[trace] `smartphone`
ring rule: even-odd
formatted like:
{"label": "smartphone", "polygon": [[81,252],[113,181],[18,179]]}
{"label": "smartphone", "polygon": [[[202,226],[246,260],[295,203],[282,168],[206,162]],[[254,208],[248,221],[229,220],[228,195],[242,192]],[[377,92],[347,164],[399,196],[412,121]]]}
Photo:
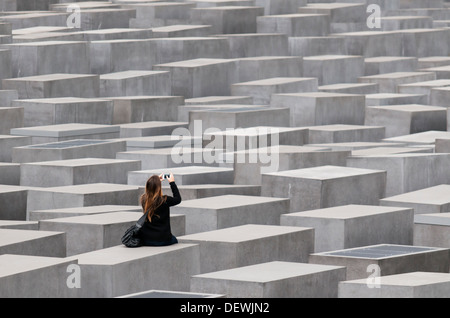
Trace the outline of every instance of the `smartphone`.
{"label": "smartphone", "polygon": [[163,177],[165,179],[169,179],[170,178],[170,174],[164,174]]}

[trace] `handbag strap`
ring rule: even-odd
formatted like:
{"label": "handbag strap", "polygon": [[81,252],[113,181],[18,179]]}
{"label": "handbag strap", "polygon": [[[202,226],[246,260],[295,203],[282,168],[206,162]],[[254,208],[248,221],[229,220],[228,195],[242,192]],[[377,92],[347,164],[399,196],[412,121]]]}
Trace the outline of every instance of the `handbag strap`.
{"label": "handbag strap", "polygon": [[147,217],[149,213],[149,211],[148,210],[145,214],[144,212],[144,215],[140,217],[141,218],[137,221],[136,226],[139,228],[141,228],[145,222],[145,220]]}

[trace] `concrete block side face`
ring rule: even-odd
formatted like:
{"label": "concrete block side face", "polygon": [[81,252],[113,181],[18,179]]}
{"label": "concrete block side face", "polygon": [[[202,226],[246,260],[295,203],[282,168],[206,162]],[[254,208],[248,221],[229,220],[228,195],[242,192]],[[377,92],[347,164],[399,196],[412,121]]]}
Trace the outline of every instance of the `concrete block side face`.
{"label": "concrete block side face", "polygon": [[[361,279],[367,278],[371,274],[367,272],[368,266],[373,264],[375,265],[379,265],[379,261],[375,259],[363,259],[348,257],[344,257],[328,256],[317,254],[311,254],[309,258],[309,264],[319,264],[326,265],[341,266],[346,267],[346,280]],[[382,269],[381,271],[381,275],[385,275]]]}
{"label": "concrete block side face", "polygon": [[68,270],[70,265],[76,265],[77,264],[76,260],[43,267],[38,269],[21,272],[14,275],[4,277],[0,279],[0,297],[5,298],[75,298],[78,294],[78,290],[75,288],[70,288],[67,282],[71,280],[70,279]]}
{"label": "concrete block side face", "polygon": [[186,217],[186,234],[191,234],[208,231],[215,230],[217,229],[217,215],[215,210],[207,209],[196,209],[180,207],[177,206],[171,209],[171,213],[180,214],[184,214]]}
{"label": "concrete block side face", "polygon": [[377,205],[380,199],[385,196],[386,182],[386,172],[377,172],[364,175],[331,180],[326,180],[322,182],[321,195],[321,203],[323,208],[349,204],[362,204]]}
{"label": "concrete block side face", "polygon": [[72,185],[74,180],[73,169],[63,168],[65,167],[45,166],[35,166],[28,164],[21,165],[20,184],[23,186],[48,187],[61,186]]}
{"label": "concrete block side face", "polygon": [[322,193],[322,185],[320,181],[304,179],[289,178],[277,176],[262,174],[262,180],[261,195],[265,196],[283,198],[290,198],[290,212],[297,212],[317,209],[322,207],[322,201],[321,197]]}
{"label": "concrete block side face", "polygon": [[407,210],[397,211],[389,213],[383,213],[378,215],[349,219],[345,221],[345,248],[349,248],[381,244],[413,245],[414,217],[414,212],[411,208]]}
{"label": "concrete block side face", "polygon": [[55,233],[54,235],[36,238],[30,240],[26,240],[13,244],[5,245],[0,248],[0,253],[3,254],[30,255],[34,256],[57,257],[66,257],[66,237],[65,233]]}
{"label": "concrete block side face", "polygon": [[427,224],[422,224],[414,223],[413,245],[420,246],[432,246],[446,248],[450,248],[450,229],[448,226],[444,226]]}
{"label": "concrete block side face", "polygon": [[338,296],[340,298],[414,298],[414,288],[406,286],[397,286],[381,285],[380,288],[373,287],[372,289],[369,285],[360,283],[354,283],[350,281],[344,281],[339,283]]}
{"label": "concrete block side face", "polygon": [[[85,298],[107,298],[114,297],[113,290],[114,283],[113,278],[114,268],[109,265],[101,265],[83,264],[79,264],[80,268],[81,278],[80,288],[78,292],[78,297]],[[129,273],[132,273],[131,269]]]}
{"label": "concrete block side face", "polygon": [[0,219],[5,220],[26,220],[27,202],[28,194],[26,190],[22,190],[24,191],[19,191],[0,194]]}

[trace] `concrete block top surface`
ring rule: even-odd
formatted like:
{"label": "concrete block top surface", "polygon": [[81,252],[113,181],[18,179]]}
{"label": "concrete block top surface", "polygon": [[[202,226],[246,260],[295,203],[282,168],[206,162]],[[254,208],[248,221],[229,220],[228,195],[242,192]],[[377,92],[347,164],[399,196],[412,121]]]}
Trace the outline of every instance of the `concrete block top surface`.
{"label": "concrete block top surface", "polygon": [[232,84],[237,86],[241,85],[262,86],[283,85],[281,84],[293,83],[298,82],[315,80],[315,78],[292,77],[291,77],[278,77],[274,78],[271,78],[240,83]]}
{"label": "concrete block top surface", "polygon": [[57,187],[39,188],[32,189],[35,191],[40,191],[60,193],[82,194],[105,193],[115,191],[119,191],[136,190],[139,188],[136,186],[132,186],[119,184],[105,183],[95,183],[91,184],[87,184],[64,186]]}
{"label": "concrete block top surface", "polygon": [[55,137],[67,137],[72,136],[92,134],[107,133],[116,133],[120,132],[120,125],[104,125],[94,124],[72,123],[62,124],[43,126],[29,127],[17,128],[11,129],[11,134],[25,136]]}
{"label": "concrete block top surface", "polygon": [[35,148],[42,149],[64,149],[78,147],[89,146],[99,144],[111,144],[119,142],[120,144],[120,141],[112,140],[104,140],[82,139],[75,139],[73,140],[65,141],[48,143],[42,144],[29,145],[27,146],[18,147],[16,148],[25,149],[31,149]]}
{"label": "concrete block top surface", "polygon": [[4,246],[14,244],[30,241],[37,239],[43,238],[50,237],[63,234],[63,232],[47,231],[41,231],[13,229],[0,229],[0,246]]}
{"label": "concrete block top surface", "polygon": [[364,169],[347,167],[333,166],[324,166],[301,169],[283,171],[271,173],[265,173],[262,175],[277,176],[292,178],[299,178],[317,180],[321,181],[349,177],[366,175],[378,173],[385,173],[385,171],[380,170]]}
{"label": "concrete block top surface", "polygon": [[167,173],[169,170],[174,176],[179,175],[191,175],[207,173],[222,172],[229,172],[233,171],[233,168],[220,167],[198,166],[187,166],[183,167],[165,168],[147,170],[142,170],[129,172],[132,173],[155,174]]}
{"label": "concrete block top surface", "polygon": [[[380,284],[383,286],[408,286],[410,287],[427,286],[435,284],[448,283],[450,282],[450,273],[428,272],[410,272],[406,273],[391,275],[380,276]],[[345,283],[367,285],[367,279],[359,279],[355,280],[351,280],[345,281]]]}
{"label": "concrete block top surface", "polygon": [[437,213],[423,214],[419,214],[415,215],[414,219],[414,223],[417,224],[426,224],[431,225],[446,226],[450,226],[450,212],[446,212],[448,213]]}
{"label": "concrete block top surface", "polygon": [[26,187],[11,185],[6,185],[0,184],[0,193],[8,193],[15,192],[26,191],[31,188],[28,187]]}
{"label": "concrete block top surface", "polygon": [[420,113],[425,112],[442,111],[446,111],[447,109],[448,108],[444,107],[425,105],[411,104],[409,105],[402,105],[388,106],[390,105],[384,106],[370,106],[370,108],[384,110],[388,110],[394,112],[399,112]]}
{"label": "concrete block top surface", "polygon": [[346,97],[359,96],[364,97],[364,95],[354,94],[337,93],[325,92],[304,92],[302,93],[290,93],[278,94],[276,95],[285,96],[297,97],[308,98],[318,99],[321,98],[331,98]]}
{"label": "concrete block top surface", "polygon": [[331,125],[315,126],[311,126],[305,127],[303,128],[308,128],[309,130],[318,131],[342,131],[361,130],[367,130],[375,128],[381,128],[384,126],[377,126],[357,125],[353,125],[337,124],[333,124]]}
{"label": "concrete block top surface", "polygon": [[361,77],[361,78],[366,79],[398,79],[412,77],[424,75],[432,75],[435,73],[431,72],[394,72],[392,73],[386,73]]}
{"label": "concrete block top surface", "polygon": [[100,102],[107,102],[108,100],[109,99],[93,98],[69,97],[61,97],[59,98],[51,98],[29,99],[23,99],[17,100],[17,102],[22,103],[33,103],[52,104],[66,104],[79,103]]}
{"label": "concrete block top surface", "polygon": [[281,133],[285,132],[304,131],[308,130],[308,128],[302,127],[287,127],[255,126],[255,127],[228,129],[225,131],[221,131],[209,133],[204,133],[204,135],[214,135],[233,136],[231,135],[238,136],[255,136],[269,134]]}
{"label": "concrete block top surface", "polygon": [[307,56],[303,57],[303,60],[306,61],[323,61],[336,60],[351,59],[358,58],[363,59],[363,57],[358,55],[320,55],[316,56]]}
{"label": "concrete block top surface", "polygon": [[[59,45],[57,46],[63,45],[82,44],[86,44],[86,42],[82,41],[58,41],[54,40],[56,41],[42,41],[30,42],[16,43],[12,43],[7,45],[8,47],[21,46],[52,46]],[[33,33],[37,35],[40,33]],[[53,34],[55,33],[51,33],[49,34]],[[72,74],[72,76],[74,75],[76,74]]]}
{"label": "concrete block top surface", "polygon": [[255,154],[259,153],[268,154],[293,154],[306,153],[304,154],[310,153],[321,152],[332,151],[331,148],[319,145],[316,147],[311,146],[279,145],[280,146],[263,147],[252,149],[237,151],[233,153],[237,155],[242,154]]}
{"label": "concrete block top surface", "polygon": [[427,253],[435,251],[443,251],[445,250],[450,251],[450,249],[433,247],[427,247],[407,245],[383,244],[374,245],[361,247],[351,248],[333,251],[312,254],[317,255],[332,257],[343,257],[347,258],[368,259],[377,259],[377,260],[393,258],[406,255],[419,254]]}
{"label": "concrete block top surface", "polygon": [[38,228],[38,221],[29,221],[9,220],[0,220],[0,228],[10,228],[12,229],[17,228],[28,227],[26,228],[32,227],[32,228],[37,230]]}
{"label": "concrete block top surface", "polygon": [[81,158],[79,159],[57,160],[51,161],[35,162],[27,163],[23,163],[23,165],[47,166],[69,167],[73,168],[86,166],[107,165],[113,164],[139,162],[135,160],[115,159],[93,158]]}
{"label": "concrete block top surface", "polygon": [[331,271],[344,268],[340,266],[323,265],[303,263],[299,263],[279,261],[275,261],[273,262],[263,263],[214,272],[192,276],[195,277],[239,281],[265,283],[277,280],[288,279],[286,278],[313,274],[321,272]]}
{"label": "concrete block top surface", "polygon": [[98,75],[92,74],[72,74],[56,73],[52,73],[54,74],[49,74],[30,76],[26,77],[14,78],[6,79],[9,81],[21,81],[40,82],[49,82],[68,79],[82,78],[91,77],[98,77]]}
{"label": "concrete block top surface", "polygon": [[383,139],[383,141],[390,142],[416,143],[419,144],[434,144],[436,141],[436,139],[450,139],[450,132],[442,131],[428,131],[424,132],[394,137]]}
{"label": "concrete block top surface", "polygon": [[65,258],[48,257],[38,256],[19,255],[7,254],[2,254],[0,257],[0,277],[5,277],[21,273],[40,269],[62,264],[73,262]]}
{"label": "concrete block top surface", "polygon": [[161,121],[150,121],[146,122],[141,122],[125,124],[121,124],[120,127],[123,128],[130,129],[128,128],[140,129],[151,128],[164,127],[173,126],[188,125],[188,122],[181,122]]}
{"label": "concrete block top surface", "polygon": [[353,150],[351,154],[352,158],[363,157],[370,157],[397,158],[393,155],[402,154],[406,154],[409,158],[408,154],[412,153],[431,152],[429,148],[423,147],[407,147],[403,146],[399,147],[385,146],[387,147],[377,147],[366,149]]}
{"label": "concrete block top surface", "polygon": [[128,205],[101,205],[97,206],[78,207],[70,208],[55,209],[45,210],[37,210],[33,212],[49,212],[60,213],[75,214],[73,213],[80,214],[86,214],[105,213],[117,211],[141,211],[143,208],[138,205],[134,206]]}
{"label": "concrete block top surface", "polygon": [[450,203],[450,185],[443,184],[441,185],[435,186],[394,196],[382,199],[380,201],[394,201],[400,204],[403,202],[408,203],[431,204],[445,204]]}
{"label": "concrete block top surface", "polygon": [[205,66],[218,64],[225,63],[234,63],[234,61],[226,59],[221,59],[201,58],[197,58],[199,59],[195,59],[180,61],[157,65],[157,66],[172,67],[192,68]]}
{"label": "concrete block top surface", "polygon": [[114,265],[129,262],[135,260],[149,257],[178,251],[182,249],[195,247],[199,245],[195,244],[179,243],[169,246],[161,246],[155,247],[151,246],[147,246],[136,248],[129,248],[122,245],[115,246],[73,256],[71,259],[78,260],[78,264],[103,265]]}
{"label": "concrete block top surface", "polygon": [[120,80],[137,77],[148,76],[160,74],[166,74],[170,72],[166,71],[145,71],[133,70],[131,71],[125,71],[100,75],[100,79],[105,80]]}
{"label": "concrete block top surface", "polygon": [[436,79],[438,80],[423,81],[405,84],[402,84],[401,87],[432,87],[449,86],[450,84],[450,80],[444,79]]}
{"label": "concrete block top surface", "polygon": [[312,228],[271,225],[265,225],[249,224],[245,225],[216,230],[181,236],[178,238],[181,240],[192,240],[209,242],[211,241],[237,243],[244,241],[256,240],[262,238],[287,234],[307,230],[312,230]]}
{"label": "concrete block top surface", "polygon": [[39,221],[46,223],[60,223],[77,224],[100,225],[118,224],[126,222],[133,222],[138,220],[142,216],[142,212],[135,212],[128,211],[124,212],[117,212],[103,213],[88,215],[67,217],[61,218],[57,218]]}
{"label": "concrete block top surface", "polygon": [[177,207],[184,208],[194,208],[217,209],[223,209],[237,207],[241,207],[247,205],[261,204],[274,202],[285,201],[289,201],[289,199],[257,196],[235,195],[220,195],[222,196],[217,196],[197,199],[189,200],[181,202]]}
{"label": "concrete block top surface", "polygon": [[409,208],[395,207],[369,206],[371,205],[347,205],[343,206],[340,206],[307,211],[302,212],[298,212],[286,214],[283,216],[290,217],[301,217],[316,218],[320,218],[343,219],[341,220],[357,218],[361,217],[401,211],[413,211]]}

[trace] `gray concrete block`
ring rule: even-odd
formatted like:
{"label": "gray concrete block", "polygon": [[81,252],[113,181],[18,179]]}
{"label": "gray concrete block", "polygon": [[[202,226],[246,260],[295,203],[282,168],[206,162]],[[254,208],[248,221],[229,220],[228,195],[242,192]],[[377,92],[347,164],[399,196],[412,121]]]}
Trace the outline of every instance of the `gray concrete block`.
{"label": "gray concrete block", "polygon": [[252,97],[248,96],[205,96],[207,97],[202,97],[185,99],[184,102],[185,106],[194,105],[218,105],[222,104],[247,105],[252,105],[253,101]]}
{"label": "gray concrete block", "polygon": [[447,56],[432,56],[428,57],[418,57],[418,62],[417,69],[434,68],[434,67],[445,66],[450,65],[450,58]]}
{"label": "gray concrete block", "polygon": [[[236,110],[237,111],[249,110],[250,111],[254,110],[257,105],[253,105],[253,97],[249,97],[250,101],[245,104],[234,104],[232,100],[231,103],[225,103],[229,101],[224,99],[222,103],[191,104],[178,107],[178,121],[185,122],[189,122],[190,112],[195,111],[214,111],[219,110],[232,111]],[[241,98],[241,95],[236,97]],[[267,105],[262,105],[263,108]]]}
{"label": "gray concrete block", "polygon": [[445,184],[434,186],[393,196],[382,198],[379,204],[383,206],[400,206],[413,208],[416,214],[427,214],[447,212],[450,211],[450,203],[449,196],[450,186]]}
{"label": "gray concrete block", "polygon": [[22,163],[20,167],[20,185],[25,186],[48,187],[66,186],[71,185],[94,183],[104,183],[127,184],[127,175],[129,171],[139,170],[141,167],[141,161],[134,161],[115,159],[91,158],[69,159],[69,160]]}
{"label": "gray concrete block", "polygon": [[273,108],[284,107],[289,107],[290,111],[290,126],[296,126],[298,127],[307,126],[339,124],[356,125],[364,125],[365,103],[365,95],[360,95],[333,93],[319,92],[310,92],[307,93],[272,94],[270,106]]}
{"label": "gray concrete block", "polygon": [[122,97],[118,97],[112,98],[114,110],[113,116],[113,124],[121,124],[152,121],[150,120],[159,121],[177,121],[178,115],[178,107],[184,104],[184,98],[180,96],[126,96]]}
{"label": "gray concrete block", "polygon": [[174,176],[178,185],[209,184],[233,184],[233,168],[198,166],[187,166],[185,167],[175,167],[168,170],[166,168],[149,170],[129,171],[128,174],[128,185],[135,185],[144,186],[149,178],[153,175],[158,175],[171,172]]}
{"label": "gray concrete block", "polygon": [[338,294],[338,282],[346,279],[346,269],[342,267],[289,262],[274,261],[274,262],[263,263],[226,270],[192,276],[191,281],[191,292],[221,293],[226,294],[228,298],[313,298],[317,297],[322,298],[336,298]]}
{"label": "gray concrete block", "polygon": [[[419,104],[423,105],[426,104],[426,95],[420,94],[408,94],[386,93],[381,93],[377,94],[366,94],[366,106],[377,106],[396,105]],[[435,106],[440,106],[439,104]]]}
{"label": "gray concrete block", "polygon": [[14,43],[7,46],[11,51],[12,61],[12,77],[21,77],[32,76],[56,73],[83,74],[88,74],[90,70],[89,65],[88,46],[88,42],[56,41],[42,41],[40,42]]}
{"label": "gray concrete block", "polygon": [[409,29],[429,29],[433,28],[433,17],[424,16],[420,17],[421,16],[389,16],[387,17],[381,17],[380,22],[381,20],[381,29],[384,31],[393,31]]}
{"label": "gray concrete block", "polygon": [[433,105],[430,103],[431,97],[431,93],[432,89],[437,88],[443,87],[444,88],[450,85],[450,79],[443,79],[441,80],[434,80],[421,82],[417,82],[408,84],[398,85],[398,93],[413,94],[421,94],[426,95],[426,105]]}
{"label": "gray concrete block", "polygon": [[400,143],[376,142],[338,142],[334,143],[326,143],[314,144],[310,144],[304,145],[310,147],[324,147],[328,148],[332,150],[347,150],[352,152],[362,150],[368,150],[377,148],[381,147],[385,148],[390,147],[396,148],[404,146]]}
{"label": "gray concrete block", "polygon": [[345,166],[346,162],[346,158],[350,155],[350,151],[330,151],[329,148],[319,147],[285,146],[274,146],[266,148],[260,148],[243,151],[238,151],[234,153],[234,159],[233,163],[234,171],[234,184],[253,184],[262,185],[262,174],[288,170],[301,169],[328,165],[341,166]]}
{"label": "gray concrete block", "polygon": [[[69,140],[73,142],[77,139],[96,139],[105,140],[119,137],[120,126],[116,125],[100,125],[94,124],[72,123],[65,124],[60,124],[41,126],[15,128],[10,131],[11,135],[22,136],[30,136],[32,139],[32,144],[36,147],[36,144],[49,143]],[[90,142],[95,143],[95,141],[86,141],[86,144]]]}
{"label": "gray concrete block", "polygon": [[233,152],[234,151],[242,151],[262,147],[267,147],[283,145],[301,146],[308,143],[309,137],[309,128],[258,126],[256,127],[229,129],[225,131],[209,132],[205,132],[202,137],[203,147],[208,147],[222,149]]}
{"label": "gray concrete block", "polygon": [[439,29],[427,28],[429,29],[423,28],[425,29],[407,29],[396,31],[401,34],[403,38],[403,45],[404,55],[407,56],[426,57],[444,55],[442,56],[447,56],[449,52],[449,47],[447,41],[442,41],[443,38],[448,38],[449,30],[445,28]]}
{"label": "gray concrete block", "polygon": [[161,38],[182,37],[201,37],[210,36],[212,33],[210,25],[169,25],[167,26],[163,26],[151,28],[152,32],[153,38]]}
{"label": "gray concrete block", "polygon": [[362,279],[367,279],[369,274],[373,272],[369,266],[372,265],[379,266],[378,274],[384,276],[403,273],[419,271],[449,273],[449,249],[430,247],[421,247],[408,245],[388,244],[379,244],[369,246],[338,250],[327,252],[310,254],[309,263],[326,265],[343,266],[347,267],[347,280]]}
{"label": "gray concrete block", "polygon": [[318,91],[332,93],[357,94],[365,95],[374,94],[378,93],[378,84],[374,83],[338,83],[340,84],[335,84],[323,85],[318,87]]}
{"label": "gray concrete block", "polygon": [[418,214],[414,218],[414,245],[421,246],[432,246],[446,248],[450,247],[449,241],[450,235],[450,227],[449,216],[450,218],[450,213],[445,213]]}
{"label": "gray concrete block", "polygon": [[[39,221],[39,231],[55,231],[67,233],[67,256],[71,256],[92,251],[104,249],[110,247],[121,245],[121,237],[129,227],[136,223],[138,219],[142,216],[142,212],[130,212],[132,211],[122,212],[117,212],[103,213],[91,215],[79,216],[42,220]],[[175,220],[172,232],[175,235],[184,235],[184,226],[175,226]],[[170,220],[177,218],[184,218],[184,216],[178,216],[172,215]],[[182,223],[176,225],[184,225]]]}
{"label": "gray concrete block", "polygon": [[277,77],[273,78],[270,78],[237,83],[231,85],[231,95],[236,96],[252,96],[254,105],[269,105],[271,102],[272,94],[281,94],[305,92],[317,91],[317,87],[318,83],[316,78],[290,77]]}
{"label": "gray concrete block", "polygon": [[[72,258],[78,260],[81,270],[81,287],[79,297],[90,298],[97,298],[114,297],[147,290],[152,288],[175,291],[190,291],[190,277],[199,273],[200,268],[199,247],[195,244],[184,244],[180,243],[171,246],[161,247],[143,247],[134,249],[123,246],[117,246],[77,255]],[[134,275],[129,275],[130,268],[133,268]]]}
{"label": "gray concrete block", "polygon": [[264,15],[268,15],[287,14],[297,12],[298,7],[303,7],[307,5],[307,1],[303,0],[292,0],[288,1],[272,0],[255,0],[255,5],[259,6],[264,7]]}
{"label": "gray concrete block", "polygon": [[147,121],[145,122],[138,122],[120,125],[120,138],[139,137],[147,136],[166,135],[172,135],[173,131],[178,128],[188,128],[188,122],[157,121]]}
{"label": "gray concrete block", "polygon": [[131,28],[151,28],[165,26],[184,24],[190,24],[189,21],[191,13],[191,9],[195,8],[196,4],[187,2],[168,2],[160,1],[156,2],[150,1],[151,2],[137,3],[125,3],[121,5],[122,7],[136,10],[136,17],[130,19],[129,23]]}
{"label": "gray concrete block", "polygon": [[12,104],[15,107],[22,107],[24,110],[24,127],[42,126],[51,125],[75,123],[111,125],[113,122],[113,106],[112,102],[105,99],[69,97],[62,97],[60,98],[19,99],[13,101]]}
{"label": "gray concrete block", "polygon": [[170,72],[166,71],[123,71],[119,72],[100,75],[100,96],[105,97],[130,96],[144,95],[165,96],[171,96],[171,79]]}
{"label": "gray concrete block", "polygon": [[365,149],[352,150],[351,157],[366,157],[377,156],[381,157],[387,155],[403,154],[424,153],[432,154],[434,150],[433,147],[425,146],[415,146],[407,147],[403,145],[392,146],[392,145],[376,147],[373,148]]}
{"label": "gray concrete block", "polygon": [[221,152],[210,150],[204,150],[206,149],[188,147],[181,145],[183,146],[176,146],[169,148],[154,149],[118,152],[116,156],[117,159],[141,160],[141,170],[160,169],[168,169],[178,167],[183,167],[195,165],[219,167]]}
{"label": "gray concrete block", "polygon": [[403,46],[402,41],[403,39],[402,34],[390,31],[384,31],[372,30],[370,31],[361,31],[341,33],[334,33],[333,36],[337,36],[343,39],[345,46],[347,49],[347,54],[368,57],[391,56],[403,56]]}
{"label": "gray concrete block", "polygon": [[435,146],[435,152],[438,153],[450,153],[450,140],[448,139],[436,139]]}
{"label": "gray concrete block", "polygon": [[154,33],[152,29],[145,29],[123,28],[110,28],[106,29],[100,29],[90,30],[75,32],[74,33],[82,36],[84,41],[103,41],[108,40],[131,39],[148,39],[153,37]]}
{"label": "gray concrete block", "polygon": [[4,254],[0,256],[1,272],[0,297],[15,298],[68,298],[77,296],[77,289],[71,288],[67,285],[67,280],[73,271],[72,266],[77,265],[77,261],[65,258],[22,255]]}
{"label": "gray concrete block", "polygon": [[[263,56],[259,57],[250,57],[237,59],[238,77],[238,83],[275,78],[292,78],[293,81],[296,78],[301,78],[303,73],[303,58],[298,56]],[[299,87],[299,92],[301,91]]]}
{"label": "gray concrete block", "polygon": [[309,144],[339,143],[346,142],[377,142],[385,137],[385,127],[381,126],[355,125],[341,125],[337,124],[335,125],[313,126],[307,127],[309,131]]}
{"label": "gray concrete block", "polygon": [[129,205],[133,205],[137,204],[139,197],[139,191],[138,187],[118,184],[96,183],[91,184],[87,184],[45,188],[33,188],[28,191],[27,202],[27,212],[38,210],[76,207],[100,205],[116,205],[120,204]]}
{"label": "gray concrete block", "polygon": [[9,135],[12,129],[19,128],[23,127],[24,123],[24,109],[21,107],[0,107],[0,134],[5,135]]}
{"label": "gray concrete block", "polygon": [[43,231],[14,229],[0,229],[0,236],[1,240],[0,249],[0,254],[30,255],[35,256],[58,257],[63,258],[67,256],[66,251],[66,233],[55,231]]}
{"label": "gray concrete block", "polygon": [[237,78],[236,64],[233,60],[221,59],[205,59],[200,58],[196,59],[169,63],[156,65],[152,68],[155,70],[170,71],[172,76],[172,94],[176,96],[183,96],[187,99],[188,98],[201,97],[219,95],[230,96],[230,85],[236,82]]}
{"label": "gray concrete block", "polygon": [[200,148],[200,142],[201,138],[186,136],[156,135],[158,136],[136,137],[126,138],[122,139],[125,140],[127,145],[126,151],[145,150],[155,149],[160,148],[167,148],[177,146],[188,146],[197,147],[197,143]]}
{"label": "gray concrete block", "polygon": [[74,159],[81,158],[110,158],[115,159],[117,151],[118,152],[126,150],[126,142],[119,140],[90,140],[77,139],[73,140],[59,142],[27,146],[19,146],[13,148],[12,157],[12,162],[17,163],[31,162]]}
{"label": "gray concrete block", "polygon": [[[237,185],[215,184],[199,184],[197,185],[182,185],[178,186],[181,195],[184,200],[191,200],[203,198],[207,197],[211,197],[225,195],[238,195],[259,196],[261,188],[260,186],[252,185]],[[169,191],[171,187],[163,185],[162,187],[163,191]]]}
{"label": "gray concrete block", "polygon": [[138,212],[142,212],[142,207],[137,204],[135,205],[101,205],[76,207],[72,208],[51,209],[45,210],[40,210],[30,211],[29,216],[29,220],[37,222],[43,220],[52,219],[67,218],[77,216],[82,216],[105,213],[117,212],[121,211]]}
{"label": "gray concrete block", "polygon": [[77,97],[90,98],[99,96],[99,76],[88,74],[56,74],[51,74],[25,77],[6,79],[2,80],[2,88],[5,89],[17,90],[20,99],[46,98],[65,97]]}
{"label": "gray concrete block", "polygon": [[0,107],[10,107],[12,103],[12,101],[18,99],[18,94],[16,90],[0,90]]}
{"label": "gray concrete block", "polygon": [[377,106],[366,107],[365,124],[373,126],[385,126],[385,137],[388,138],[429,131],[447,131],[447,109],[448,108],[424,105],[411,105]]}
{"label": "gray concrete block", "polygon": [[257,18],[264,15],[264,8],[257,6],[219,6],[221,7],[197,8],[199,7],[191,9],[191,19],[194,21],[198,21],[202,24],[212,26],[211,31],[214,34],[235,34],[252,33],[261,32],[257,26]]}
{"label": "gray concrete block", "polygon": [[27,221],[13,220],[9,221],[5,220],[0,220],[0,229],[9,229],[30,230],[38,230],[38,222],[36,221]]}
{"label": "gray concrete block", "polygon": [[439,80],[449,79],[449,74],[450,68],[447,64],[446,66],[434,67],[430,68],[420,69],[420,71],[431,72],[435,72],[436,74],[436,78]]}
{"label": "gray concrete block", "polygon": [[[259,32],[257,33],[233,34],[217,34],[214,36],[219,37],[226,38],[228,41],[230,49],[230,58],[262,57],[269,56],[277,56],[296,55],[294,54],[289,54],[288,48],[289,38],[286,34],[273,32],[271,33],[263,33]],[[298,56],[302,56],[300,53]]]}
{"label": "gray concrete block", "polygon": [[92,41],[89,44],[90,73],[95,74],[104,74],[135,70],[145,71],[146,70],[151,70],[156,61],[156,48],[151,40],[152,39],[120,39],[116,40]]}
{"label": "gray concrete block", "polygon": [[172,207],[171,212],[177,214],[184,214],[186,217],[186,234],[191,234],[220,229],[247,224],[280,225],[279,224],[280,215],[289,211],[289,199],[268,197],[239,195],[224,195],[185,201],[174,207]]}
{"label": "gray concrete block", "polygon": [[295,56],[307,56],[330,55],[347,55],[348,51],[343,37],[333,36],[290,36],[288,39],[288,50],[290,55]]}
{"label": "gray concrete block", "polygon": [[358,82],[361,83],[378,83],[379,85],[380,93],[399,93],[398,89],[399,85],[425,81],[432,81],[436,79],[435,73],[429,72],[395,72],[393,73],[388,73],[376,75],[359,77]]}
{"label": "gray concrete block", "polygon": [[324,36],[328,35],[330,31],[330,16],[325,14],[311,14],[289,13],[291,14],[268,15],[257,17],[257,33],[279,33],[286,34],[290,37]]}
{"label": "gray concrete block", "polygon": [[365,58],[364,62],[365,66],[364,71],[364,75],[368,76],[386,73],[401,72],[415,72],[418,68],[418,60],[416,57],[398,56],[394,57],[383,56],[379,57],[375,57]]}
{"label": "gray concrete block", "polygon": [[187,292],[175,291],[159,290],[149,290],[115,297],[116,298],[224,298],[226,295],[212,294],[201,293]]}
{"label": "gray concrete block", "polygon": [[[363,205],[345,205],[336,207],[286,214],[282,215],[280,219],[280,224],[286,226],[292,226],[309,227],[314,228],[314,251],[316,253],[384,243],[389,244],[397,244],[412,245],[413,241],[414,225],[414,211],[408,208],[386,207]],[[393,227],[397,230],[392,231]]]}
{"label": "gray concrete block", "polygon": [[0,52],[0,79],[7,79],[13,77],[13,72],[12,63],[13,55],[10,49],[1,49]]}
{"label": "gray concrete block", "polygon": [[25,221],[26,219],[27,202],[28,192],[28,188],[24,187],[7,185],[0,185],[0,220],[18,220]]}
{"label": "gray concrete block", "polygon": [[357,82],[358,78],[364,75],[364,58],[361,56],[339,55],[323,55],[319,56],[308,56],[303,58],[303,75],[306,77],[317,77],[320,85],[325,85],[341,83],[353,83]]}
{"label": "gray concrete block", "polygon": [[34,27],[39,26],[61,26],[59,27],[67,26],[67,13],[63,12],[56,12],[38,11],[34,12],[26,13],[20,11],[14,12],[8,15],[2,16],[2,22],[7,22],[11,24],[12,30],[19,29]]}
{"label": "gray concrete block", "polygon": [[446,298],[449,296],[450,274],[446,273],[424,272],[412,272],[406,273],[382,276],[379,282],[379,288],[369,288],[367,284],[367,279],[351,280],[343,281],[339,283],[339,298]]}
{"label": "gray concrete block", "polygon": [[417,153],[403,153],[405,154],[379,155],[374,154],[366,156],[353,156],[347,158],[347,165],[351,167],[373,169],[382,169],[387,171],[386,186],[386,195],[388,197],[435,186],[450,183],[450,174],[447,173],[450,156],[449,154]]}
{"label": "gray concrete block", "polygon": [[184,243],[198,244],[200,247],[200,257],[202,261],[200,265],[200,273],[207,273],[273,261],[283,261],[305,263],[308,261],[309,254],[314,251],[314,228],[271,225],[264,225],[248,224],[239,226],[182,236],[178,237],[179,242]]}
{"label": "gray concrete block", "polygon": [[417,133],[413,134],[400,136],[396,137],[386,138],[382,141],[387,142],[392,142],[397,143],[399,142],[409,146],[425,146],[423,145],[434,146],[437,139],[446,139],[450,138],[450,132],[440,131],[427,131],[425,132]]}
{"label": "gray concrete block", "polygon": [[[349,204],[360,204],[377,205],[379,200],[385,196],[386,171],[333,166],[322,166],[318,167],[283,171],[274,173],[262,173],[262,182],[261,195],[266,196],[290,198],[290,212],[298,212]],[[303,193],[298,197],[297,193]]]}
{"label": "gray concrete block", "polygon": [[14,163],[12,163],[0,162],[0,184],[9,185],[20,185],[20,164]]}
{"label": "gray concrete block", "polygon": [[278,108],[256,106],[253,108],[240,108],[230,109],[202,110],[191,111],[189,114],[189,131],[196,136],[203,133],[207,129],[221,130],[224,131],[227,129],[245,128],[261,126],[286,127],[290,127],[290,113],[289,108],[282,107]]}
{"label": "gray concrete block", "polygon": [[230,48],[229,43],[226,38],[209,36],[203,37],[183,37],[161,38],[153,39],[152,44],[156,49],[156,59],[155,64],[163,64],[200,58],[217,58],[217,59],[230,57]]}
{"label": "gray concrete block", "polygon": [[135,18],[137,13],[135,9],[121,8],[88,8],[90,9],[81,8],[80,13],[80,29],[83,30],[110,29],[108,28],[126,28],[130,27],[130,19]]}

